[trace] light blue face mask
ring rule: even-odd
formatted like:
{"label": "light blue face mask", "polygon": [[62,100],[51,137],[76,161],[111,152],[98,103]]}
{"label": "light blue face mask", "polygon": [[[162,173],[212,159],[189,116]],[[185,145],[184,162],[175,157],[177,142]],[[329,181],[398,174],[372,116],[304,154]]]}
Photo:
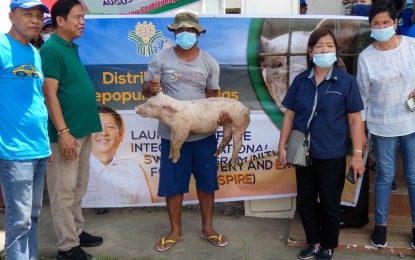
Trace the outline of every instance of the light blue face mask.
{"label": "light blue face mask", "polygon": [[51,35],[51,33],[46,33],[48,34],[43,34],[42,37],[44,42],[45,42],[50,39]]}
{"label": "light blue face mask", "polygon": [[317,66],[323,68],[327,68],[332,66],[337,60],[336,54],[335,52],[333,53],[327,53],[317,54],[313,54],[313,63]]}
{"label": "light blue face mask", "polygon": [[186,31],[176,35],[176,38],[175,43],[179,45],[182,48],[186,50],[192,48],[197,41],[197,38],[195,33],[187,32]]}
{"label": "light blue face mask", "polygon": [[370,36],[376,40],[381,42],[385,42],[392,38],[396,33],[394,26],[391,26],[386,28],[380,29],[373,29],[371,30],[371,34]]}

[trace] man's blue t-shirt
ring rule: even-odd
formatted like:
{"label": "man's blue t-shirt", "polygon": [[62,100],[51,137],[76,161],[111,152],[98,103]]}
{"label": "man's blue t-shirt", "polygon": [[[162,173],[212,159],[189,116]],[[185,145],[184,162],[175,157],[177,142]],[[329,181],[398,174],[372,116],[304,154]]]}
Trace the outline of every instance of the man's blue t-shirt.
{"label": "man's blue t-shirt", "polygon": [[44,101],[42,86],[44,78],[42,73],[40,56],[36,48],[31,45],[25,45],[17,41],[7,34],[0,34],[0,90],[1,94],[0,103],[0,158],[6,160],[27,160],[43,158],[47,157],[51,154],[47,129],[48,114]]}

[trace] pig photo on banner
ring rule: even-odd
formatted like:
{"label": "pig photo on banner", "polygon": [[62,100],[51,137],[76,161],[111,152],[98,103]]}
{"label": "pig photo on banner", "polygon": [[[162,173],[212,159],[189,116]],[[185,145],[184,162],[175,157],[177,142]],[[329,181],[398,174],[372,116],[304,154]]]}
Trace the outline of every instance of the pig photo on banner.
{"label": "pig photo on banner", "polygon": [[[200,47],[208,51],[220,64],[220,97],[236,99],[251,109],[250,113],[251,121],[242,139],[243,144],[238,155],[238,164],[228,165],[233,149],[232,141],[217,158],[219,189],[216,193],[216,201],[249,200],[296,196],[295,169],[289,166],[284,168],[279,164],[277,156],[278,140],[284,112],[281,102],[293,78],[306,68],[306,47],[309,35],[313,29],[326,25],[334,30],[340,44],[340,62],[350,73],[355,74],[358,53],[369,44],[367,21],[363,18],[286,16],[279,18],[235,16],[218,17],[200,16],[200,22],[204,24],[209,32],[200,43]],[[164,199],[157,196],[160,156],[160,139],[157,134],[158,120],[136,116],[135,107],[146,102],[141,90],[148,64],[155,54],[163,49],[172,47],[174,40],[166,28],[173,18],[168,16],[143,16],[88,17],[86,31],[83,38],[79,40],[82,47],[79,52],[97,92],[97,101],[99,105],[109,107],[117,111],[124,120],[124,135],[116,153],[117,158],[134,161],[147,183],[151,200],[135,200],[116,202],[102,199],[101,207],[125,207],[164,204]],[[347,205],[352,204],[356,196],[356,187],[346,187],[342,202]],[[184,198],[186,203],[195,203],[197,199],[196,191],[191,188]],[[117,182],[115,176],[108,179],[109,185],[105,192],[111,192]],[[219,127],[216,135],[220,144],[223,136],[223,129]],[[94,187],[97,175],[91,175],[90,186]],[[84,200],[84,207],[96,207],[91,203]]]}

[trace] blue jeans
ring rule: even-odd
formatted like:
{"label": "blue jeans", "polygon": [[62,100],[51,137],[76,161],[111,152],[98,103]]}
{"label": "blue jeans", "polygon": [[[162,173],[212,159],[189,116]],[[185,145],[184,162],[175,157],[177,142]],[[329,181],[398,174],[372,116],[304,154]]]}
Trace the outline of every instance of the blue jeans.
{"label": "blue jeans", "polygon": [[391,187],[393,181],[395,177],[397,152],[398,148],[398,144],[400,144],[402,152],[404,173],[408,187],[408,192],[411,210],[412,224],[415,224],[415,132],[406,136],[390,137],[373,136],[374,148],[377,166],[374,193],[375,191],[375,223],[379,225],[383,225],[387,224],[387,213],[389,208]]}
{"label": "blue jeans", "polygon": [[14,161],[0,159],[0,178],[3,196],[6,208],[5,224],[6,230],[5,251],[7,259],[37,259],[38,250],[37,245],[37,226],[42,204],[44,180],[48,163],[48,158],[41,159]]}

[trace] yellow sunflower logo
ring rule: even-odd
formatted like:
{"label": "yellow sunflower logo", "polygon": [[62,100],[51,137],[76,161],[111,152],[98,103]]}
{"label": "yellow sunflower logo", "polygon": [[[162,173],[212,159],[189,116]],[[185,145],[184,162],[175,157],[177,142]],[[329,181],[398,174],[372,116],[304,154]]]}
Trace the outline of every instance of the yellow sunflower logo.
{"label": "yellow sunflower logo", "polygon": [[147,57],[155,54],[169,47],[173,46],[173,42],[170,38],[163,36],[161,30],[157,30],[152,22],[147,23],[147,21],[142,22],[144,23],[138,22],[134,31],[130,30],[128,35],[128,39],[136,43],[137,49],[136,53],[143,56]]}

